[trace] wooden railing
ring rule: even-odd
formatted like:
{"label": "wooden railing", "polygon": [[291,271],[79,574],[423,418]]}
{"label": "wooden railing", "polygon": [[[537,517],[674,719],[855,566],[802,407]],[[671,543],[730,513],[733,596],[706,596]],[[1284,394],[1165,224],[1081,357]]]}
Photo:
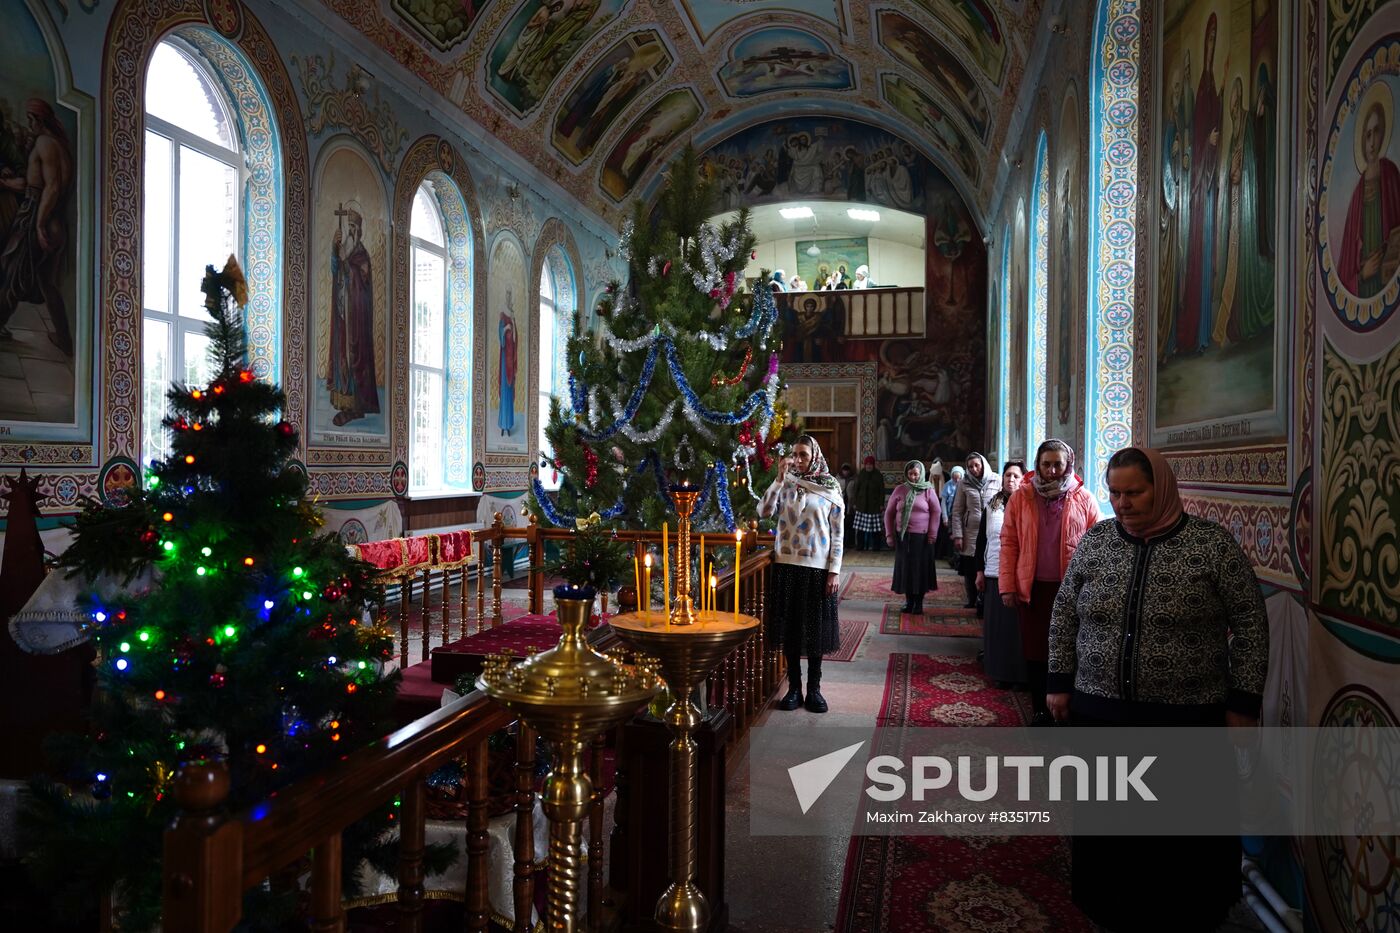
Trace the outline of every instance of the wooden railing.
{"label": "wooden railing", "polygon": [[[344,829],[398,795],[400,844],[397,897],[403,931],[421,931],[425,899],[424,876],[426,776],[452,759],[465,761],[466,836],[465,929],[487,931],[490,915],[488,895],[487,737],[510,723],[510,715],[476,691],[343,758],[334,765],[234,814],[227,811],[230,788],[228,766],[221,761],[189,763],[180,768],[174,787],[181,812],[164,837],[163,929],[194,933],[227,933],[240,919],[244,892],[271,877],[286,877],[311,853],[308,902],[311,930],[344,931],[341,835]],[[705,696],[712,705],[724,707],[734,719],[733,739],[741,737],[772,696],[781,677],[781,654],[766,649],[760,632],[721,662],[706,684]],[[534,898],[534,821],[534,732],[522,723],[517,732],[515,826],[512,856],[514,931],[530,931]],[[476,574],[476,630],[501,624],[501,547],[508,540],[525,540],[530,555],[529,602],[535,612],[543,608],[541,557],[546,541],[567,546],[567,530],[541,529],[533,519],[526,528],[504,528],[500,516],[477,538],[477,568],[491,547],[491,615],[486,615],[484,578]],[[742,611],[764,618],[772,539],[749,527],[737,591],[728,585],[734,571],[726,570],[721,592],[737,592]],[[589,930],[603,929],[603,794],[594,797],[589,819],[590,866],[587,893]],[[595,739],[591,770],[595,788],[602,788],[602,737]],[[461,568],[461,634],[468,633],[466,566]],[[659,538],[647,531],[620,534],[638,548]],[[626,776],[619,770],[615,781],[619,798],[626,793]],[[448,580],[444,579],[443,606],[449,602]],[[425,597],[425,653],[429,629]],[[444,609],[443,638],[449,637]]]}

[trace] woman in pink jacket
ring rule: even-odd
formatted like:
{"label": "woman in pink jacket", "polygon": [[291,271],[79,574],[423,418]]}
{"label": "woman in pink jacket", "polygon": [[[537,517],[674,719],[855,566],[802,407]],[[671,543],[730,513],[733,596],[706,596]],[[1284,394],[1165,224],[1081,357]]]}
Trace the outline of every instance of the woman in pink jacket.
{"label": "woman in pink jacket", "polygon": [[925,468],[920,460],[906,462],[906,481],[897,486],[889,498],[884,511],[885,542],[896,551],[891,590],[906,597],[903,613],[922,614],[925,592],[938,588],[933,556],[933,546],[938,534],[941,509],[937,493],[932,483],[925,480]]}
{"label": "woman in pink jacket", "polygon": [[999,589],[1004,606],[1017,610],[1034,714],[1032,725],[1052,725],[1046,698],[1049,624],[1053,605],[1066,569],[1081,538],[1101,517],[1096,503],[1074,471],[1074,452],[1064,441],[1052,438],[1042,443],[1036,453],[1035,467],[1008,502],[1001,537]]}

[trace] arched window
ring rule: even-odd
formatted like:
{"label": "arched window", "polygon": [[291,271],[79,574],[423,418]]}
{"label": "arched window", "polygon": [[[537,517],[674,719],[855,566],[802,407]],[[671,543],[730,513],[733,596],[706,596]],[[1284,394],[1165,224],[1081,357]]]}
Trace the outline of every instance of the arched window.
{"label": "arched window", "polygon": [[1106,514],[1111,511],[1103,478],[1109,456],[1131,441],[1133,396],[1132,380],[1138,154],[1139,63],[1141,28],[1139,0],[1099,0],[1093,32],[1090,92],[1091,143],[1089,201],[1089,278],[1086,341],[1086,395],[1085,446],[1081,474]]}
{"label": "arched window", "polygon": [[434,492],[443,488],[443,411],[446,384],[447,312],[447,256],[445,231],[430,182],[425,181],[414,198],[410,223],[412,335],[411,377],[410,492]]}
{"label": "arched window", "polygon": [[1011,417],[1011,387],[1012,333],[1011,329],[1012,295],[1010,276],[1010,256],[1012,248],[1012,229],[1009,223],[1004,228],[1001,241],[999,331],[999,358],[997,366],[998,382],[998,454],[1002,463],[1012,456]]}
{"label": "arched window", "polygon": [[198,385],[211,378],[205,329],[210,321],[200,289],[206,264],[220,265],[228,255],[242,255],[243,216],[241,194],[247,173],[236,114],[213,69],[193,46],[174,38],[162,42],[153,53],[146,79],[143,241],[142,424],[141,451],[144,463],[163,456],[169,447],[161,421],[166,411],[165,392],[173,380]]}
{"label": "arched window", "polygon": [[[568,262],[558,249],[552,249],[546,257],[541,273],[539,327],[540,378],[538,397],[539,415],[539,442],[542,461],[553,460],[553,451],[545,435],[549,414],[551,396],[563,396],[567,387],[567,368],[565,364],[565,350],[570,333],[575,301],[572,277]],[[541,483],[547,489],[557,489],[559,480],[554,470],[543,466],[540,472]]]}
{"label": "arched window", "polygon": [[469,400],[471,344],[470,307],[470,229],[466,221],[465,204],[455,184],[443,172],[431,172],[415,193],[410,219],[411,308],[410,411],[410,494],[425,495],[461,491],[469,485]]}
{"label": "arched window", "polygon": [[1030,251],[1029,264],[1031,275],[1028,306],[1027,351],[1027,398],[1025,402],[1028,419],[1027,450],[1036,447],[1048,434],[1047,406],[1048,382],[1048,301],[1049,175],[1046,134],[1041,130],[1037,141],[1034,174],[1032,187]]}

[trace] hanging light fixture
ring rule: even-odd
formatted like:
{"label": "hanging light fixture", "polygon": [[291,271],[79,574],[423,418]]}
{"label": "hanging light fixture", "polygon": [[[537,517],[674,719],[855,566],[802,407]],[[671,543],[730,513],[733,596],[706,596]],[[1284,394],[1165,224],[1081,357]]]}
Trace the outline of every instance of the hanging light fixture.
{"label": "hanging light fixture", "polygon": [[820,256],[821,251],[814,241],[806,250],[807,255],[814,257]]}

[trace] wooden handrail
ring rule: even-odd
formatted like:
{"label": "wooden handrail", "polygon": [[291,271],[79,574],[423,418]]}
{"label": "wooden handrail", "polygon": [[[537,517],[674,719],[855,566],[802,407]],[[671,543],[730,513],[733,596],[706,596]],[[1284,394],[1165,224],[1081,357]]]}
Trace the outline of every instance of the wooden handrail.
{"label": "wooden handrail", "polygon": [[438,768],[460,750],[482,741],[514,719],[505,709],[490,703],[478,690],[396,731],[372,745],[351,753],[321,774],[284,789],[237,817],[245,823],[242,875],[245,890],[287,863],[295,860],[329,834],[339,832],[400,791],[409,782]]}

